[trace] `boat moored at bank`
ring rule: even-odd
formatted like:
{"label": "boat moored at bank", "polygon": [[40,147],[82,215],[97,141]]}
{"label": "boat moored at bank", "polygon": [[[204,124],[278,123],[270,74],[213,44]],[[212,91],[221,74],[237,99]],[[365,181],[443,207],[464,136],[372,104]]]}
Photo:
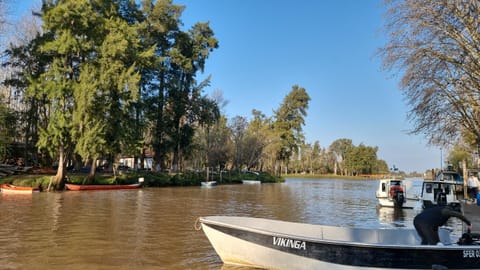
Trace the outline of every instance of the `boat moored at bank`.
{"label": "boat moored at bank", "polygon": [[142,183],[138,183],[125,185],[80,185],[67,183],[65,185],[68,190],[75,191],[96,190],[117,190],[132,189],[136,189],[141,187]]}
{"label": "boat moored at bank", "polygon": [[40,188],[38,187],[31,187],[17,186],[10,184],[4,184],[0,185],[0,191],[5,194],[31,194],[36,192],[40,192]]}
{"label": "boat moored at bank", "polygon": [[463,197],[463,191],[459,186],[463,187],[463,184],[456,181],[423,180],[420,197],[422,201],[422,206],[425,208],[437,205],[446,205],[449,203],[454,202],[458,203],[462,201]]}

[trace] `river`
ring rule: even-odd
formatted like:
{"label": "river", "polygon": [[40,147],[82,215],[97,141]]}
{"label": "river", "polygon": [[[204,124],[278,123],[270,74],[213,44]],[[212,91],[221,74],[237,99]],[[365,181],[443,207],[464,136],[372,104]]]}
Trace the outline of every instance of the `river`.
{"label": "river", "polygon": [[[257,217],[309,223],[357,227],[390,228],[413,228],[412,221],[418,210],[408,209],[396,211],[390,208],[378,208],[375,196],[378,180],[287,179],[286,183],[253,185],[222,185],[209,188],[199,187],[145,188],[134,190],[98,191],[69,191],[54,193],[43,192],[30,195],[0,194],[0,269],[197,269],[215,269],[230,270],[239,268],[223,265],[202,231],[194,230],[197,217],[211,215],[231,215]],[[414,179],[414,187],[420,183],[421,179]]]}

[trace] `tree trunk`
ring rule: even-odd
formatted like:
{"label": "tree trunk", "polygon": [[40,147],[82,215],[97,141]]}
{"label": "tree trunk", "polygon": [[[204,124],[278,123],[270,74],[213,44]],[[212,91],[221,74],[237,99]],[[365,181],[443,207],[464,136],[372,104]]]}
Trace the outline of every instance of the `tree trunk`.
{"label": "tree trunk", "polygon": [[59,157],[58,164],[57,173],[52,179],[47,189],[47,191],[59,190],[63,190],[64,186],[65,172],[65,150],[63,145],[59,147]]}
{"label": "tree trunk", "polygon": [[90,170],[88,177],[84,179],[83,184],[90,184],[94,183],[96,171],[97,166],[96,165],[96,159],[93,159],[92,162]]}
{"label": "tree trunk", "polygon": [[145,169],[145,148],[142,148],[142,150],[139,158],[140,162],[140,169],[143,170]]}

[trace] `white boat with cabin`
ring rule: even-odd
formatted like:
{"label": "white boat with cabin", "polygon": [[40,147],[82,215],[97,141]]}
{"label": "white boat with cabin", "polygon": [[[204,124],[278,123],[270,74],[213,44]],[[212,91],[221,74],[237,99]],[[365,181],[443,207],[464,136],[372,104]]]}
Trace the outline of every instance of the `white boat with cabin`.
{"label": "white boat with cabin", "polygon": [[460,202],[463,198],[463,187],[463,183],[457,181],[437,180],[424,180],[422,186],[420,197],[421,198],[423,207],[425,208],[437,205],[445,205],[452,202]]}
{"label": "white boat with cabin", "polygon": [[414,194],[412,181],[408,180],[393,178],[379,180],[378,188],[376,192],[376,196],[379,205],[383,207],[406,208],[414,208],[419,206],[420,200],[419,194]]}

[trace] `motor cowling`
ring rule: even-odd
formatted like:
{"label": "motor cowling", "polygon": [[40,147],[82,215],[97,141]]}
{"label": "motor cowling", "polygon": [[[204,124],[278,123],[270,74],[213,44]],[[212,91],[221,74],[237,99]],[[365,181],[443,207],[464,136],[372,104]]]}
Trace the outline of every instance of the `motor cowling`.
{"label": "motor cowling", "polygon": [[394,206],[397,207],[402,207],[405,200],[404,192],[398,190],[394,192],[393,198],[392,198],[394,202]]}

